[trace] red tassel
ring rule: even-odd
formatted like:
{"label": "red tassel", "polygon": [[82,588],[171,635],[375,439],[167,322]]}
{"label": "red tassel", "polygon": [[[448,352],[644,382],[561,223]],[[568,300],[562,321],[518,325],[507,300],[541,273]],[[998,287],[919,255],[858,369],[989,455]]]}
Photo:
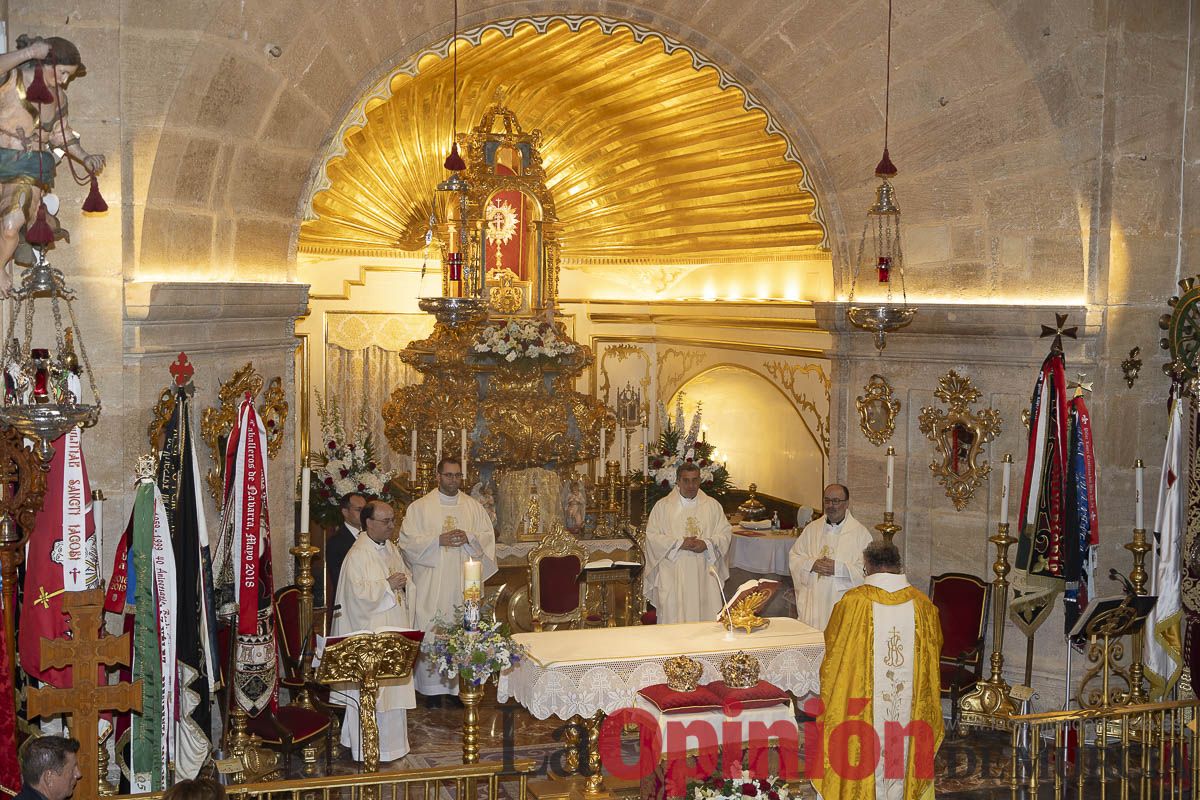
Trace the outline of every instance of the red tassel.
{"label": "red tassel", "polygon": [[885,147],[882,158],[875,168],[875,175],[880,178],[891,178],[898,174],[898,170],[891,160],[887,148]]}
{"label": "red tassel", "polygon": [[452,149],[444,163],[444,167],[448,170],[453,171],[461,171],[466,169],[466,165],[458,150],[456,142],[452,144]]}
{"label": "red tassel", "polygon": [[54,242],[54,233],[47,220],[47,210],[44,203],[40,203],[34,223],[27,230],[25,240],[32,245],[42,247],[48,246]]}
{"label": "red tassel", "polygon": [[54,102],[54,98],[43,78],[43,66],[39,64],[35,66],[34,78],[26,89],[26,97],[29,101],[41,104],[50,104]]}
{"label": "red tassel", "polygon": [[91,175],[90,191],[82,206],[83,213],[105,213],[108,209],[108,205],[101,194],[98,185],[98,181],[95,175]]}

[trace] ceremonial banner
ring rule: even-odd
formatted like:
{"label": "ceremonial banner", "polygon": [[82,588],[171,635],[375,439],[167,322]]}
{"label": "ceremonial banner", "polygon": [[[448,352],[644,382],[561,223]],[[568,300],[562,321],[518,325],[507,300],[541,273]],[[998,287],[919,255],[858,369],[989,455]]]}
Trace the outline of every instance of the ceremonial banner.
{"label": "ceremonial banner", "polygon": [[219,613],[235,625],[233,690],[238,705],[252,717],[276,703],[278,685],[276,644],[273,633],[273,585],[271,565],[269,516],[267,512],[266,454],[263,423],[247,395],[241,404],[237,424],[229,437],[226,455],[225,495],[218,552],[217,589]]}
{"label": "ceremonial banner", "polygon": [[137,486],[134,509],[130,557],[132,563],[130,587],[134,597],[133,649],[133,678],[143,680],[142,714],[132,716],[131,781],[133,793],[160,791],[166,786],[168,761],[173,757],[176,673],[176,583],[174,559],[165,507],[159,489],[151,479],[142,479]]}
{"label": "ceremonial banner", "polygon": [[1183,660],[1182,635],[1181,572],[1180,568],[1183,512],[1183,496],[1181,474],[1185,408],[1191,406],[1177,386],[1172,386],[1172,395],[1169,405],[1169,425],[1163,458],[1154,528],[1155,547],[1152,551],[1150,594],[1158,597],[1157,604],[1147,617],[1144,633],[1145,639],[1143,653],[1146,677],[1150,685],[1150,700],[1156,701],[1165,700],[1180,678]]}
{"label": "ceremonial banner", "polygon": [[61,688],[72,686],[70,668],[42,670],[40,666],[41,638],[54,639],[65,638],[69,628],[62,606],[63,593],[99,587],[99,559],[91,510],[90,489],[82,451],[82,430],[74,428],[56,441],[47,478],[47,490],[27,545],[23,603],[20,611],[18,649],[21,667],[33,678]]}
{"label": "ceremonial banner", "polygon": [[[15,702],[16,693],[12,672],[9,666],[6,636],[0,630],[0,790],[14,795],[21,790],[22,783],[17,752],[16,734],[17,726]],[[0,582],[0,597],[3,597],[3,586]]]}
{"label": "ceremonial banner", "polygon": [[1010,605],[1010,617],[1030,637],[1051,613],[1055,598],[1065,587],[1064,554],[1064,502],[1066,498],[1067,461],[1067,408],[1065,394],[1065,363],[1061,351],[1055,347],[1044,361],[1031,399],[1030,432],[1020,511],[1017,549],[1012,586],[1015,593]]}
{"label": "ceremonial banner", "polygon": [[1065,535],[1065,590],[1064,597],[1065,625],[1064,634],[1069,634],[1095,594],[1093,581],[1096,561],[1096,550],[1099,544],[1098,517],[1098,501],[1095,478],[1095,463],[1090,419],[1082,393],[1079,388],[1068,406],[1068,464],[1066,484],[1067,493]]}
{"label": "ceremonial banner", "polygon": [[177,743],[174,759],[177,779],[195,779],[213,750],[210,732],[212,724],[212,692],[218,681],[213,582],[206,520],[199,490],[200,483],[192,430],[190,400],[185,390],[177,389],[174,410],[166,427],[163,447],[157,467],[157,475],[171,532],[177,576],[178,641],[177,646],[178,695],[174,700],[178,711],[174,735]]}

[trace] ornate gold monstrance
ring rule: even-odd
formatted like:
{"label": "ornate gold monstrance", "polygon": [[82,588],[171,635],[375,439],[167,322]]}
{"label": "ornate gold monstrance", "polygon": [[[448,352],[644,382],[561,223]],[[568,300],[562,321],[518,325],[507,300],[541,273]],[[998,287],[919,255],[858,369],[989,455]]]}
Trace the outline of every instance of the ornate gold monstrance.
{"label": "ornate gold monstrance", "polygon": [[[589,348],[573,341],[555,310],[558,284],[559,248],[553,199],[547,187],[539,151],[540,131],[524,132],[514,114],[497,101],[486,110],[478,127],[457,138],[467,163],[458,204],[446,204],[443,248],[458,240],[462,229],[470,231],[464,273],[489,276],[481,288],[487,311],[475,305],[470,313],[456,307],[465,301],[449,298],[452,288],[444,270],[443,290],[447,297],[422,300],[422,307],[439,317],[431,337],[409,344],[400,357],[423,375],[423,383],[397,388],[383,410],[386,437],[396,453],[411,453],[415,432],[418,463],[429,466],[437,457],[435,431],[442,430],[443,455],[459,454],[461,430],[468,431],[468,464],[489,471],[543,467],[555,469],[597,456],[601,424],[615,436],[615,419],[601,402],[574,390],[574,384],[594,358]],[[481,351],[476,340],[485,330],[504,324],[504,318],[517,319],[572,347],[573,352],[554,355]],[[499,259],[501,246],[512,246],[521,263]]]}

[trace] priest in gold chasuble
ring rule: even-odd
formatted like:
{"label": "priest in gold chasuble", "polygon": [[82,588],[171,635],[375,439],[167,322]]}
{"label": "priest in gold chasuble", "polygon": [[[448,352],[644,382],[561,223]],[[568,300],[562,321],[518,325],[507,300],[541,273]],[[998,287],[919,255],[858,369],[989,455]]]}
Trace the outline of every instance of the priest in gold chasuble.
{"label": "priest in gold chasuble", "polygon": [[722,608],[721,586],[728,576],[726,557],[731,541],[731,528],[719,503],[699,489],[701,471],[693,464],[684,464],[678,469],[676,486],[671,493],[657,502],[649,515],[646,531],[646,567],[644,588],[646,599],[654,605],[659,623],[666,624],[716,620]]}
{"label": "priest in gold chasuble", "polygon": [[[431,631],[437,618],[451,623],[455,607],[462,605],[464,584],[463,565],[468,559],[481,561],[484,581],[496,572],[494,531],[488,513],[478,501],[461,491],[462,468],[457,459],[446,457],[439,462],[437,471],[438,487],[412,503],[406,511],[398,543],[413,576],[413,585],[408,597],[413,604],[413,625],[420,630]],[[457,679],[450,680],[438,674],[427,657],[421,656],[414,667],[414,677],[417,691],[428,696],[458,694]]]}
{"label": "priest in gold chasuble", "polygon": [[862,556],[868,573],[865,584],[847,592],[835,607],[825,631],[825,655],[820,672],[823,712],[820,722],[823,765],[807,767],[814,787],[824,800],[864,800],[869,797],[891,800],[923,800],[934,797],[934,757],[943,739],[939,668],[942,634],[937,609],[926,595],[911,585],[901,571],[900,553],[894,545],[882,541],[869,544]]}

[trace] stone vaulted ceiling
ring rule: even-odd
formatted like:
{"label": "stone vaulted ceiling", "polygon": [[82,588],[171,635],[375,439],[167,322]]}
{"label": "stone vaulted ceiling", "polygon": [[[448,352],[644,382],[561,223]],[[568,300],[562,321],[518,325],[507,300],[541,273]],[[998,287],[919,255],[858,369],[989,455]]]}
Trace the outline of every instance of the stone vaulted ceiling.
{"label": "stone vaulted ceiling", "polygon": [[[613,263],[681,263],[792,260],[823,248],[826,237],[816,198],[798,155],[762,107],[719,71],[688,50],[626,23],[546,19],[495,25],[461,35],[459,42],[459,132],[475,126],[486,106],[498,98],[516,113],[525,129],[540,129],[548,185],[555,199],[562,232],[564,264]],[[441,52],[423,54],[376,86],[351,114],[315,182],[299,243],[302,253],[393,255],[421,251],[437,183],[447,175],[441,165],[451,140],[452,62],[443,43]]]}

